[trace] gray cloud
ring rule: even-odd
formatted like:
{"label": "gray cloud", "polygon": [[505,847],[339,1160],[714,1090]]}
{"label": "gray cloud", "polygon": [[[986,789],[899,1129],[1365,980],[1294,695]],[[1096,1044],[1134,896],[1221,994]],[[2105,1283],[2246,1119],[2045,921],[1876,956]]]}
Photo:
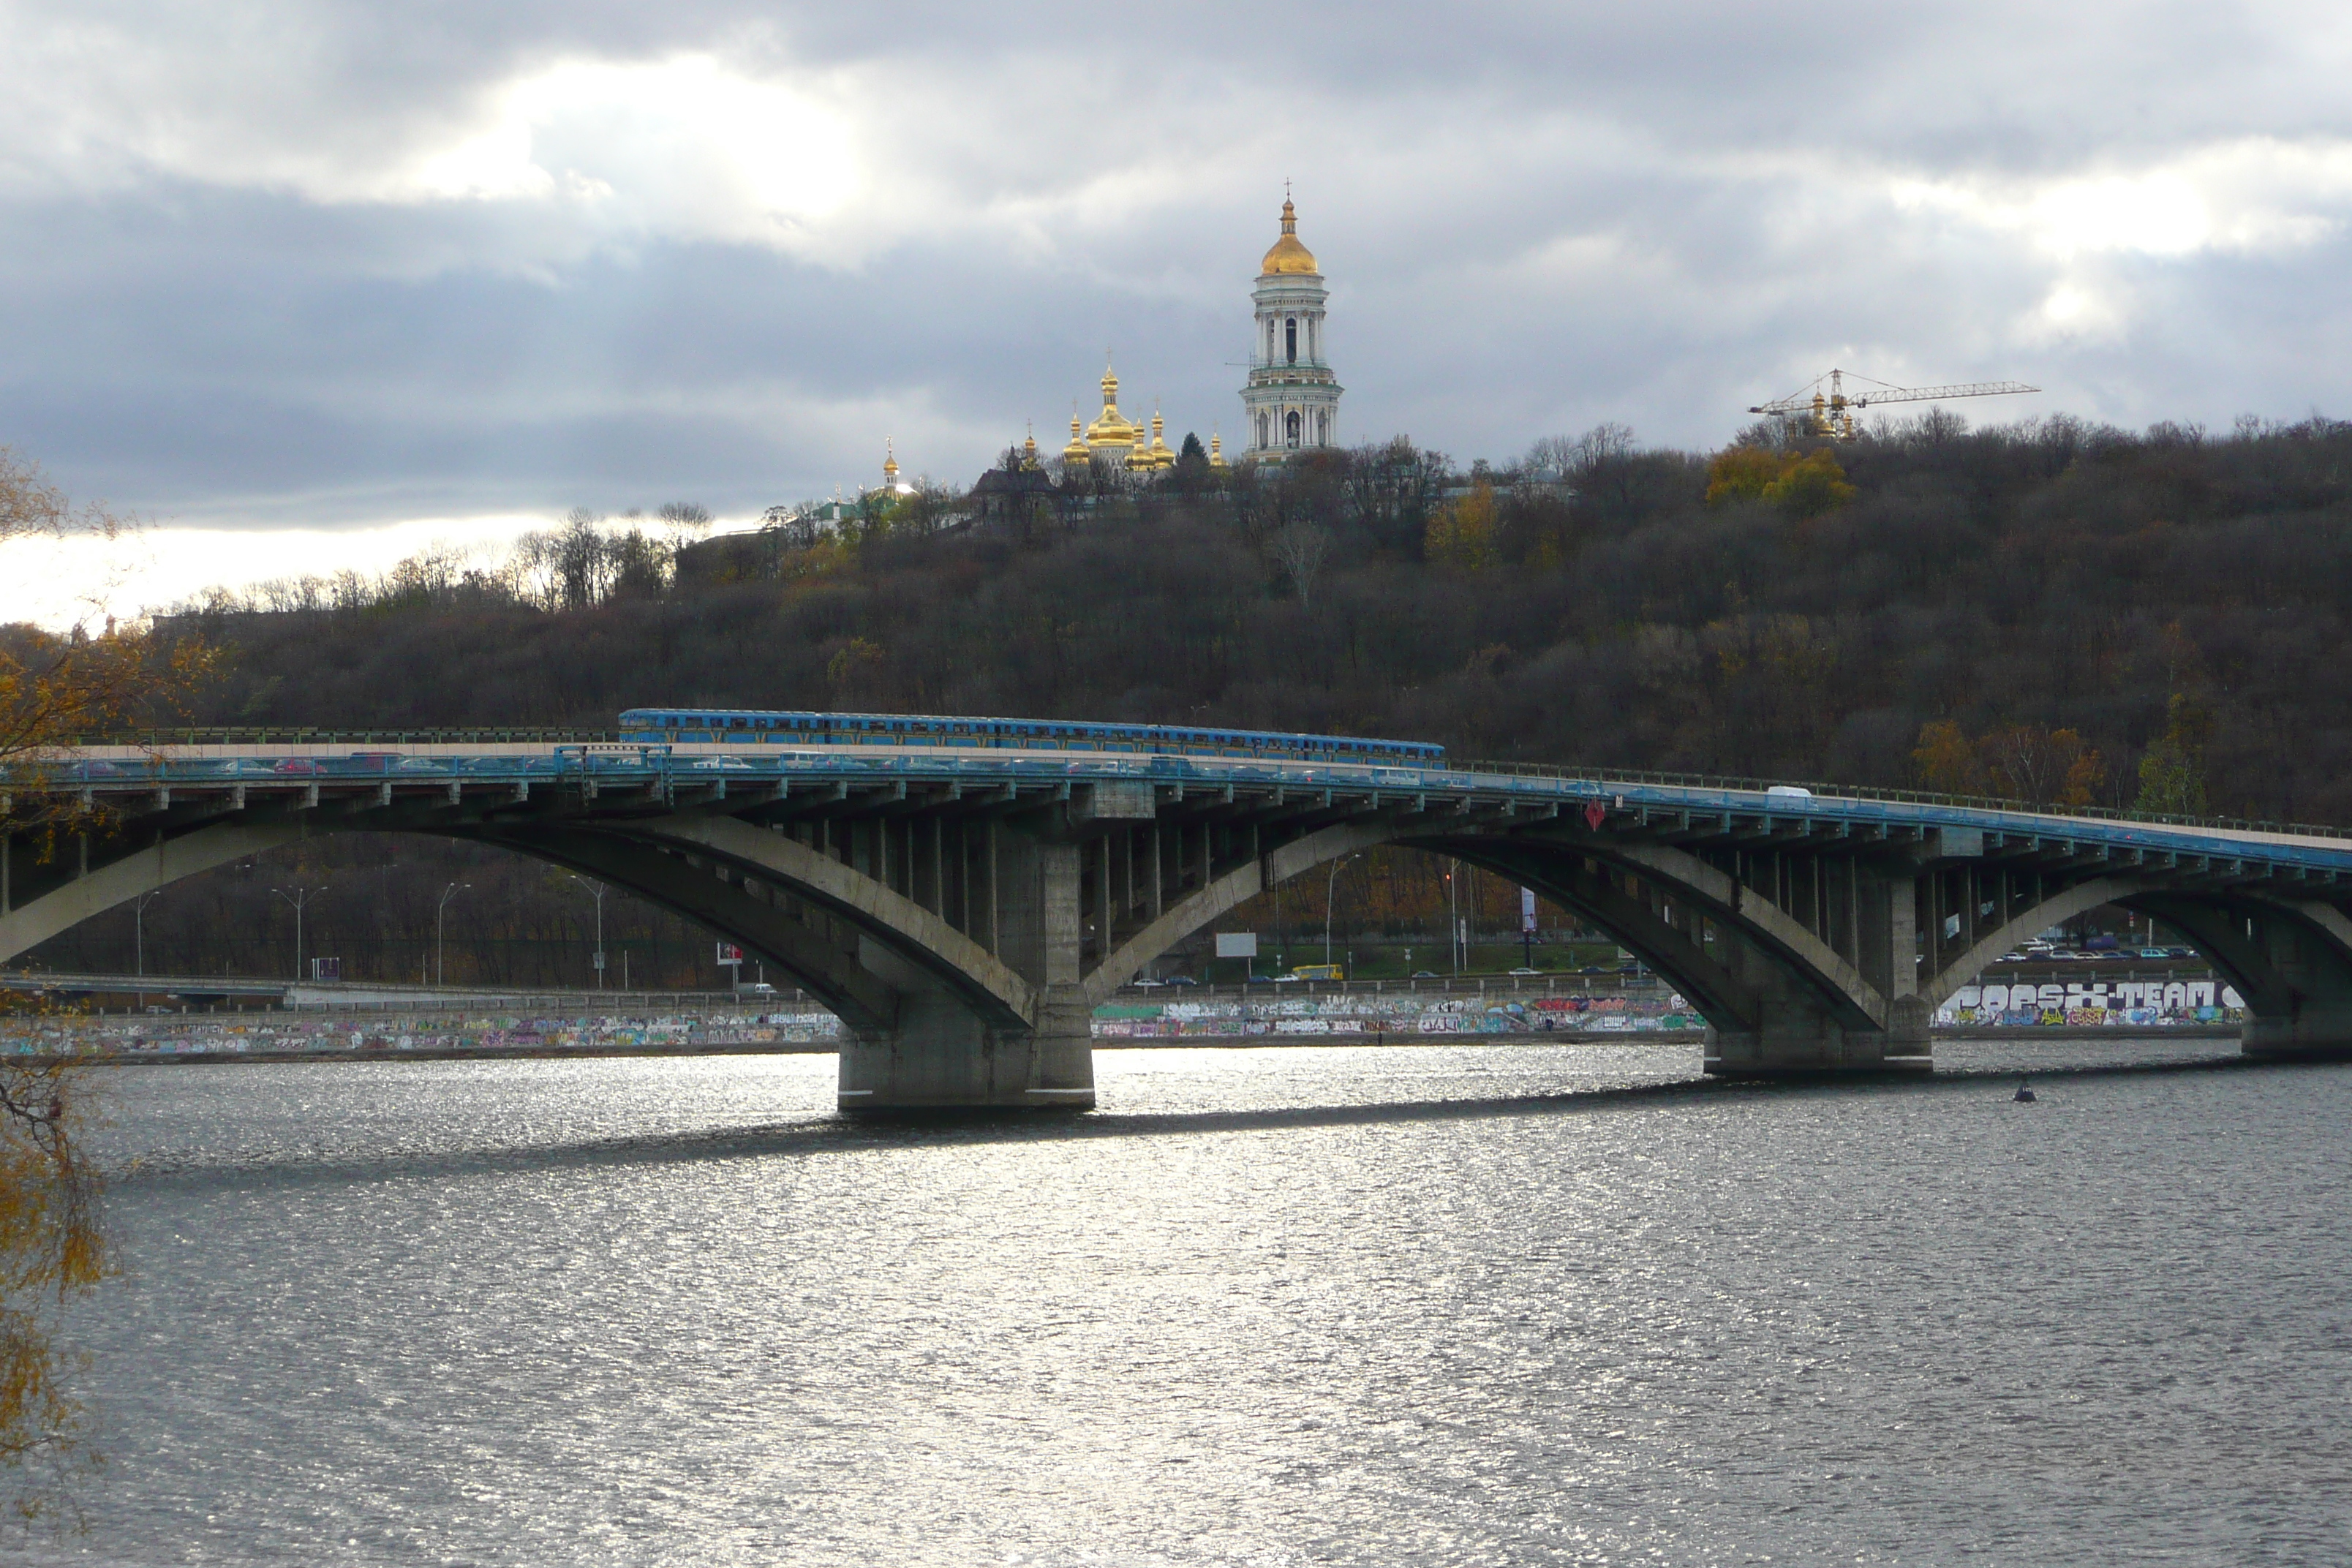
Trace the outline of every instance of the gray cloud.
{"label": "gray cloud", "polygon": [[1130,409],[1160,398],[1177,431],[1234,427],[1251,281],[1287,175],[1334,288],[1332,342],[1353,436],[1409,433],[1466,459],[1612,417],[1661,442],[1720,443],[1756,402],[1837,363],[1893,381],[2026,377],[2046,396],[1966,409],[1980,418],[2064,410],[2129,423],[2343,408],[2352,137],[2341,93],[2352,23],[2325,6],[1348,6],[1307,33],[1266,29],[1260,7],[1198,6],[1081,31],[1059,7],[507,5],[192,6],[86,1],[0,12],[0,440],[36,451],[71,487],[171,519],[267,527],[696,499],[733,513],[869,477],[887,433],[912,467],[963,479],[1032,420],[1051,447],[1115,345]]}

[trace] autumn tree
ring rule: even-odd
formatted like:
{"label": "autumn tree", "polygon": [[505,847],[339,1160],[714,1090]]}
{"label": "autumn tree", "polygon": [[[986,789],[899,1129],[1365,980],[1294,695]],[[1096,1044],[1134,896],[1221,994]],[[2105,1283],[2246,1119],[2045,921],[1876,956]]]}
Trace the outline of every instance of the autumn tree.
{"label": "autumn tree", "polygon": [[1829,447],[1822,447],[1807,454],[1774,450],[1754,446],[1736,446],[1718,454],[1708,463],[1706,500],[1710,506],[1735,500],[1753,500],[1774,506],[1801,520],[1818,516],[1852,501],[1859,493]]}
{"label": "autumn tree", "polygon": [[1499,563],[1496,542],[1496,504],[1492,484],[1481,479],[1467,494],[1442,503],[1431,516],[1424,535],[1424,557],[1429,563],[1470,571],[1481,570]]}
{"label": "autumn tree", "polygon": [[2158,816],[2203,816],[2208,808],[2204,760],[2211,726],[2210,714],[2183,694],[2176,693],[2168,700],[2166,728],[2145,751],[2138,768],[2140,789],[2132,807],[2136,813]]}
{"label": "autumn tree", "polygon": [[[89,1120],[88,1070],[59,1060],[0,1056],[0,1462],[18,1478],[13,1506],[22,1517],[38,1516],[60,1500],[64,1479],[88,1458],[83,1408],[68,1385],[58,1318],[68,1301],[95,1287],[108,1274],[108,1252],[98,1213],[99,1181],[81,1147]],[[16,626],[0,646],[0,765],[11,786],[0,801],[0,854],[39,857],[57,853],[60,835],[94,826],[97,812],[74,796],[42,787],[65,750],[80,740],[160,716],[158,710],[205,672],[208,658],[192,640],[165,638],[145,625],[124,626],[91,611],[99,625],[79,624],[58,632]],[[0,447],[0,544],[38,538],[116,538],[125,521],[100,506],[75,506],[29,459]]]}

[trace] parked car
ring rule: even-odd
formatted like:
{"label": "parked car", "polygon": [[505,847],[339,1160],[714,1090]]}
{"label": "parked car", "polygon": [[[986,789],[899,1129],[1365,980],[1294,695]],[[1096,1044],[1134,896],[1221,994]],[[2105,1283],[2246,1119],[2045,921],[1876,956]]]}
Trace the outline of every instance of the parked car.
{"label": "parked car", "polygon": [[1543,972],[1536,968],[1520,966],[1510,969],[1507,973],[1509,976],[1539,976]]}
{"label": "parked car", "polygon": [[1166,978],[1163,984],[1172,986],[1196,986],[1201,984],[1195,977],[1185,975],[1172,975]]}
{"label": "parked car", "polygon": [[1164,983],[1155,979],[1145,978],[1129,982],[1134,988],[1163,988]]}
{"label": "parked car", "polygon": [[1436,979],[1441,977],[1434,973],[1425,970],[1413,972],[1410,978],[1414,980],[1424,979]]}
{"label": "parked car", "polygon": [[2137,957],[2146,960],[2161,960],[2171,956],[2167,949],[2159,948],[2142,948],[2137,951]]}
{"label": "parked car", "polygon": [[2163,950],[2164,957],[2179,959],[2194,959],[2197,955],[2193,949],[2181,946],[2169,946]]}

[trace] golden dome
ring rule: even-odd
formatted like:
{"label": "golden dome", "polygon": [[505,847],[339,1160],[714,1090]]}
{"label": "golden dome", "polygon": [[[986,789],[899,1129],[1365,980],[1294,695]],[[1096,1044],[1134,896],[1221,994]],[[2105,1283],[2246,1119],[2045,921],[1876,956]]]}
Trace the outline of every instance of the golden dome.
{"label": "golden dome", "polygon": [[892,444],[889,438],[886,437],[886,461],[883,468],[886,483],[895,483],[900,469],[895,460],[895,456]]}
{"label": "golden dome", "polygon": [[1297,237],[1297,225],[1294,204],[1286,198],[1282,210],[1282,236],[1265,256],[1262,266],[1262,275],[1316,274],[1318,270],[1315,258]]}
{"label": "golden dome", "polygon": [[1081,418],[1075,409],[1071,421],[1071,441],[1063,450],[1062,456],[1066,463],[1073,462],[1082,464],[1089,461],[1090,450],[1082,436]]}
{"label": "golden dome", "polygon": [[1125,420],[1115,403],[1119,380],[1108,364],[1100,384],[1104,401],[1103,413],[1085,429],[1085,439],[1089,447],[1097,450],[1108,448],[1132,448],[1138,444],[1142,433],[1140,426]]}
{"label": "golden dome", "polygon": [[1227,466],[1222,455],[1221,443],[1221,437],[1213,431],[1209,448],[1209,461],[1211,468],[1220,470],[1224,469]]}

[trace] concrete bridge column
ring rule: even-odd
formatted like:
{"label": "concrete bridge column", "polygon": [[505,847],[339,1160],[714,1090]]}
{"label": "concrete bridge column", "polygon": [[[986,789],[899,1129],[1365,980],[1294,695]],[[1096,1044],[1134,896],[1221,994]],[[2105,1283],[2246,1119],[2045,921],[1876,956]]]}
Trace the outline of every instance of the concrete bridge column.
{"label": "concrete bridge column", "polygon": [[2206,910],[2191,924],[2168,912],[2168,923],[2179,924],[2198,939],[2209,956],[2235,981],[2249,1012],[2242,1029],[2242,1052],[2259,1060],[2352,1060],[2352,920],[2331,905],[2305,901],[2294,905]]}
{"label": "concrete bridge column", "polygon": [[860,963],[898,994],[897,1015],[889,1026],[864,1026],[845,1039],[840,1056],[839,1106],[844,1112],[865,1115],[1020,1109],[1087,1110],[1094,1106],[1090,1010],[1080,994],[1080,857],[1078,847],[1008,831],[998,835],[994,873],[999,959],[1038,988],[1037,1016],[1032,1028],[988,1025],[946,986],[869,938],[861,939]]}
{"label": "concrete bridge column", "polygon": [[1853,965],[1884,1011],[1880,1016],[1856,1016],[1853,1006],[1833,1005],[1825,992],[1760,952],[1732,950],[1740,978],[1753,990],[1752,1028],[1709,1028],[1705,1070],[1725,1077],[1772,1077],[1838,1072],[1916,1072],[1931,1070],[1930,1007],[1919,992],[1916,901],[1912,877],[1855,867],[1851,908],[1856,949]]}

